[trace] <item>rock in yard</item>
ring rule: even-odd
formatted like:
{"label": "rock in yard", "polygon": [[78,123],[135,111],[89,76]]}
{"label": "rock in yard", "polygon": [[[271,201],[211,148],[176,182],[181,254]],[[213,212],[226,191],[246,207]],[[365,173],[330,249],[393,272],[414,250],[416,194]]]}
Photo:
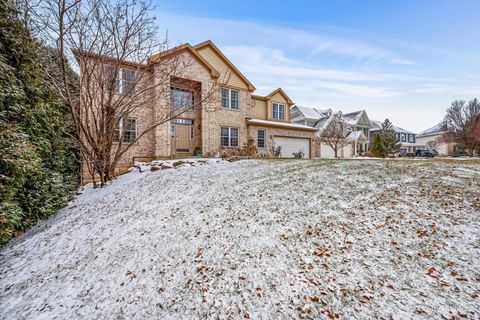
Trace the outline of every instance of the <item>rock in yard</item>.
{"label": "rock in yard", "polygon": [[151,166],[150,170],[152,171],[156,171],[160,170],[160,167],[155,165]]}
{"label": "rock in yard", "polygon": [[165,163],[161,165],[160,169],[163,170],[168,169],[172,169],[173,167],[173,165],[168,163]]}
{"label": "rock in yard", "polygon": [[173,165],[175,168],[185,163],[186,162],[182,160],[178,160],[178,161],[173,162]]}

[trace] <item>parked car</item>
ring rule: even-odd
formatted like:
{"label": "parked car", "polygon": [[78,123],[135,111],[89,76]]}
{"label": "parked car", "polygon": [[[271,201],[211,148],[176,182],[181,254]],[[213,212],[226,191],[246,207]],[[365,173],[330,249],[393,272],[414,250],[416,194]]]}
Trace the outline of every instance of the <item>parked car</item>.
{"label": "parked car", "polygon": [[415,154],[412,152],[408,152],[407,154],[406,152],[406,157],[410,157],[411,158],[415,157]]}
{"label": "parked car", "polygon": [[415,155],[417,157],[422,157],[433,158],[435,157],[435,153],[431,150],[427,149],[417,149]]}

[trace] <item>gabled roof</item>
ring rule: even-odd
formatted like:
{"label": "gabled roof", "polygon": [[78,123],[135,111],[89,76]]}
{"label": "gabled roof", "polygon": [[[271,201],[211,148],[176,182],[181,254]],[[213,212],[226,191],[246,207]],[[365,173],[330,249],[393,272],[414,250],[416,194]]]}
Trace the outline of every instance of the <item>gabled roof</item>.
{"label": "gabled roof", "polygon": [[[361,110],[359,111],[352,112],[344,114],[343,115],[343,116],[346,122],[349,124],[355,125],[358,124],[362,117],[363,116],[365,115],[366,117],[366,113],[365,110]],[[367,118],[368,120],[368,117]]]}
{"label": "gabled roof", "polygon": [[329,109],[324,109],[310,108],[297,105],[293,106],[298,109],[303,115],[304,119],[316,120],[321,119],[327,117],[329,117],[332,112],[332,109],[328,108]]}
{"label": "gabled roof", "polygon": [[363,113],[365,113],[365,110],[359,110],[361,111],[357,111],[346,113],[343,116],[345,120],[348,124],[357,124],[360,120],[362,116]]}
{"label": "gabled roof", "polygon": [[149,64],[155,63],[168,57],[174,54],[177,54],[183,51],[187,51],[209,71],[212,77],[216,79],[220,76],[219,72],[205,59],[188,43],[186,43],[170,49],[153,55],[149,57]]}
{"label": "gabled roof", "polygon": [[441,134],[447,131],[448,129],[447,124],[445,121],[441,121],[441,122],[434,126],[418,134],[417,137],[427,136]]}
{"label": "gabled roof", "polygon": [[150,67],[146,64],[136,62],[128,60],[120,60],[112,56],[104,55],[91,52],[85,50],[75,49],[71,49],[77,62],[80,62],[81,58],[87,58],[101,61],[101,63],[112,64],[120,66],[124,66],[132,68],[147,69]]}
{"label": "gabled roof", "polygon": [[249,90],[253,91],[256,90],[255,86],[239,71],[236,67],[221,51],[211,40],[207,40],[207,41],[202,42],[194,46],[193,45],[193,49],[198,50],[204,47],[208,46],[229,66],[247,85]]}
{"label": "gabled roof", "polygon": [[289,105],[292,105],[293,103],[293,102],[289,97],[283,90],[282,88],[278,88],[276,89],[264,97],[268,98],[266,99],[271,99],[275,94],[279,93],[285,98]]}
{"label": "gabled roof", "polygon": [[[370,131],[377,131],[382,129],[382,122],[377,120],[372,120],[370,121],[372,128],[371,127]],[[415,133],[399,127],[395,126],[393,126],[394,130],[396,133],[400,133],[415,134]]]}
{"label": "gabled roof", "polygon": [[297,105],[293,106],[298,109],[303,115],[304,118],[309,119],[316,120],[320,118],[320,114],[317,111],[317,110],[310,108]]}
{"label": "gabled roof", "polygon": [[356,141],[365,141],[367,140],[365,135],[362,130],[357,130],[359,131],[352,131],[347,134],[347,140]]}

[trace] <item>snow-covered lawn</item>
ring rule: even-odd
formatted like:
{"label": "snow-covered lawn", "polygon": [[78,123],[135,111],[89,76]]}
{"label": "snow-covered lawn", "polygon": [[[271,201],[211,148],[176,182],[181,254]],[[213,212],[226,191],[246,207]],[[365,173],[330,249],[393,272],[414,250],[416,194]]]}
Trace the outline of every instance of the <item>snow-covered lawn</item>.
{"label": "snow-covered lawn", "polygon": [[480,161],[290,160],[247,160],[232,163],[211,161],[199,166],[185,165],[177,169],[128,173],[103,190],[86,190],[71,206],[2,249],[0,253],[0,319],[241,319],[335,318],[432,319],[479,319],[480,315]]}

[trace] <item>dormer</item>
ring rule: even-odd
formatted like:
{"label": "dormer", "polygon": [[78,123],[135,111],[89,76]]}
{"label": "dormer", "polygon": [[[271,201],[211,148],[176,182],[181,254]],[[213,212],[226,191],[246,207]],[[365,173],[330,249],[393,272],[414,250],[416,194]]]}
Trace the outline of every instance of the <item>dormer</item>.
{"label": "dormer", "polygon": [[251,117],[261,119],[272,121],[285,122],[290,122],[290,111],[291,107],[294,103],[282,89],[278,88],[269,94],[265,96],[255,95],[251,95],[254,102],[254,105],[251,111]]}

